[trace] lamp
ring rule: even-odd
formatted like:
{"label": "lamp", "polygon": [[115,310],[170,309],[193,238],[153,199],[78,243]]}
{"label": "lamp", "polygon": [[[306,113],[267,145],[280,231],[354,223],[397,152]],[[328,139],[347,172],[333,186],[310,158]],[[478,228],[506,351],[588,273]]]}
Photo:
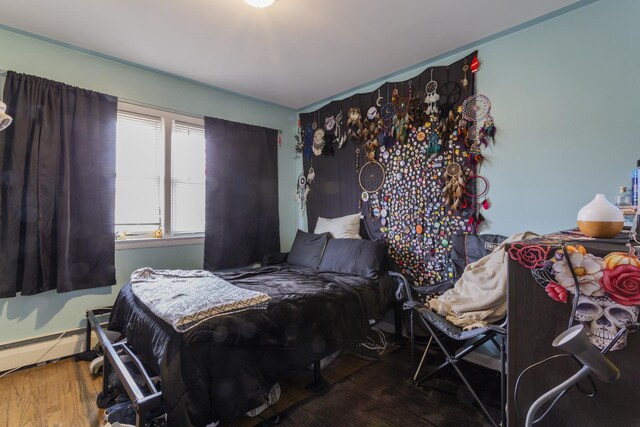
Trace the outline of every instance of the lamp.
{"label": "lamp", "polygon": [[274,0],[245,0],[246,3],[257,8],[263,8],[267,7],[271,5],[276,1]]}
{"label": "lamp", "polygon": [[6,128],[10,125],[12,121],[12,117],[7,114],[6,113],[6,104],[4,104],[1,100],[0,102],[0,131],[4,130]]}
{"label": "lamp", "polygon": [[568,329],[562,333],[553,341],[552,345],[569,353],[576,357],[584,366],[575,374],[565,381],[541,396],[532,404],[527,414],[525,425],[529,427],[533,426],[536,414],[543,404],[568,389],[587,376],[592,372],[601,380],[607,382],[612,382],[618,379],[620,375],[618,368],[602,353],[591,343],[584,329],[584,325],[577,325]]}

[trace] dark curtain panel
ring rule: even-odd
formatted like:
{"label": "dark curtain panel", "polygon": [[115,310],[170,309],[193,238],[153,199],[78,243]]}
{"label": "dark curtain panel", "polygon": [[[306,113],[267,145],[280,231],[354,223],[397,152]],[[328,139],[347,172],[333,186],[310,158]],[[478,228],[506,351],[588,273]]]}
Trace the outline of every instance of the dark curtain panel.
{"label": "dark curtain panel", "polygon": [[115,284],[114,252],[115,160],[117,98],[36,77],[8,72],[3,97],[14,119],[13,124],[0,134],[0,156],[1,176],[0,201],[0,297],[13,297],[18,292],[29,295],[53,289],[63,292]]}
{"label": "dark curtain panel", "polygon": [[204,268],[208,270],[216,270],[247,265],[260,260],[267,253],[280,251],[278,199],[277,158],[277,131],[270,129],[213,118],[205,117],[206,160],[206,212]]}

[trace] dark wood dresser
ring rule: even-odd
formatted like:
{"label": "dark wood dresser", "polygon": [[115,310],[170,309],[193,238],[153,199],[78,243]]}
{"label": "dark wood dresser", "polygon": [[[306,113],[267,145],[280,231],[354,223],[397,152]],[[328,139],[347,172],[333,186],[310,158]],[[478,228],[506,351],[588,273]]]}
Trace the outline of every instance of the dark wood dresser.
{"label": "dark wood dresser", "polygon": [[[549,273],[549,263],[564,240],[569,245],[581,244],[588,254],[601,257],[616,251],[628,252],[624,238],[604,240],[581,240],[577,234],[567,232],[543,237],[532,243],[538,246],[524,252],[524,244],[515,243],[510,246],[508,300],[508,426],[523,426],[527,410],[534,400],[575,373],[580,368],[571,357],[557,358],[533,369],[523,376],[518,393],[518,403],[523,419],[517,415],[514,394],[516,380],[522,371],[531,365],[552,355],[562,353],[551,346],[556,336],[567,329],[572,307],[572,299],[570,294],[565,303],[554,300],[547,294],[544,284],[545,265]],[[538,426],[596,426],[635,427],[640,426],[640,333],[628,333],[626,348],[610,352],[606,355],[620,370],[620,379],[613,383],[605,383],[594,378],[597,389],[596,396],[589,398],[574,387],[561,399]],[[589,381],[583,381],[584,388],[590,389]],[[546,264],[542,265],[542,259],[546,257]],[[544,409],[537,414],[542,415]]]}

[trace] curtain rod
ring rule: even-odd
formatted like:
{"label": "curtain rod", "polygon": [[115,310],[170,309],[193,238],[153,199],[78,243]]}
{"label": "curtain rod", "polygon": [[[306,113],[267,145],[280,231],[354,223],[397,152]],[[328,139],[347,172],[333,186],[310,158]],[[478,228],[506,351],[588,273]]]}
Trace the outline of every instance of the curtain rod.
{"label": "curtain rod", "polygon": [[[189,117],[200,119],[204,119],[205,116],[191,113],[185,113],[185,112],[173,109],[167,107],[163,107],[138,101],[120,97],[117,97],[119,101],[141,107],[144,107],[158,110],[170,113],[173,113]],[[0,69],[0,77],[6,77],[8,70]],[[280,129],[274,129],[281,133],[283,131]]]}
{"label": "curtain rod", "polygon": [[[121,97],[117,97],[119,101],[141,107],[144,107],[177,114],[194,118],[203,119],[205,115],[199,115],[191,113],[187,113],[166,107],[161,107],[156,105],[150,104],[135,100],[125,98]],[[0,77],[6,77],[8,70],[0,69]]]}

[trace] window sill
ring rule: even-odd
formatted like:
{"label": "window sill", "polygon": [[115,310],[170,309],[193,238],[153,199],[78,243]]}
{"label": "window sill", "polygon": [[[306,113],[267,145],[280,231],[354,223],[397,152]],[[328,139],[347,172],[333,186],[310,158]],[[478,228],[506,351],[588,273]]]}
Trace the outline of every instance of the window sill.
{"label": "window sill", "polygon": [[115,243],[115,250],[121,250],[162,247],[191,245],[202,244],[204,243],[204,235],[191,235],[187,236],[176,236],[159,238],[145,238],[122,240],[117,240]]}

